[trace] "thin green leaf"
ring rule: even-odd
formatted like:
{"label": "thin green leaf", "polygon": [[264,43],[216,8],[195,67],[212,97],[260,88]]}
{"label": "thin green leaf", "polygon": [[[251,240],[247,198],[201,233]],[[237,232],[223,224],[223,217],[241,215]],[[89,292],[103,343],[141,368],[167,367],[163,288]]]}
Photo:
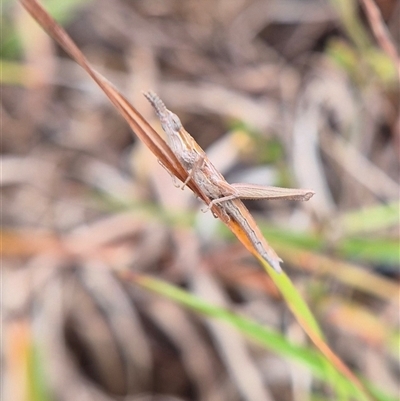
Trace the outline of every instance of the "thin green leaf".
{"label": "thin green leaf", "polygon": [[[300,363],[309,368],[313,375],[329,384],[336,389],[346,394],[346,397],[354,397],[357,399],[365,399],[365,396],[361,394],[359,389],[349,380],[332,367],[324,357],[313,349],[296,345],[289,342],[280,334],[245,317],[236,314],[223,308],[215,306],[179,288],[162,281],[146,276],[136,276],[134,280],[136,283],[147,289],[155,292],[181,304],[182,305],[202,314],[228,323],[237,328],[242,334],[256,342],[262,346],[292,360]],[[376,399],[384,401],[394,401],[394,398],[367,384]]]}
{"label": "thin green leaf", "polygon": [[345,235],[354,235],[354,234],[371,232],[397,226],[399,224],[400,208],[400,203],[396,201],[386,205],[379,205],[349,212],[339,218],[340,225]]}

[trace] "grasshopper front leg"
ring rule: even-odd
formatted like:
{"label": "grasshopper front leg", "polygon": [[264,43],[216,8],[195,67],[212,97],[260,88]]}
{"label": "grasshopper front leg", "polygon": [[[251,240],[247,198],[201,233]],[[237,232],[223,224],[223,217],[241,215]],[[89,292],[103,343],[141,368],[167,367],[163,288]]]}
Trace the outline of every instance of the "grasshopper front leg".
{"label": "grasshopper front leg", "polygon": [[184,189],[187,184],[193,177],[196,173],[196,172],[201,170],[203,166],[205,159],[205,155],[199,155],[199,157],[193,165],[188,174],[188,176],[181,187],[182,191]]}

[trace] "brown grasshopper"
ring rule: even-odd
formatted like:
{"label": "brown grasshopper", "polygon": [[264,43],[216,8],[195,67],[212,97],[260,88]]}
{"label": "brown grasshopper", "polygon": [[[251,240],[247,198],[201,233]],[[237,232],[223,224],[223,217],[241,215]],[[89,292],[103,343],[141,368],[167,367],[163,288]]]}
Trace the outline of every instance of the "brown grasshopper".
{"label": "brown grasshopper", "polygon": [[282,261],[264,238],[252,216],[240,199],[274,199],[297,200],[309,200],[315,193],[310,190],[271,187],[240,183],[230,185],[207,157],[204,151],[183,127],[179,118],[175,114],[168,110],[160,98],[153,92],[143,93],[155,110],[160,120],[167,137],[168,144],[179,161],[188,173],[188,177],[183,184],[182,188],[192,179],[206,196],[211,200],[209,204],[208,209],[215,205],[219,207],[223,214],[237,222],[260,255],[271,265],[276,272],[281,272],[280,262]]}

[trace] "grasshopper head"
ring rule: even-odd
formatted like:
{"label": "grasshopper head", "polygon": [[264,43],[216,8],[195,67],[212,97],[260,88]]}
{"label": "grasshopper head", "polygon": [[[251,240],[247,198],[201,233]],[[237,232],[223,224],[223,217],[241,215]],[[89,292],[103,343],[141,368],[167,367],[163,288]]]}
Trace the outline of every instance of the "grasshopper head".
{"label": "grasshopper head", "polygon": [[178,116],[175,114],[169,111],[168,112],[169,117],[166,122],[168,124],[169,128],[173,130],[175,132],[179,132],[183,127],[181,122]]}

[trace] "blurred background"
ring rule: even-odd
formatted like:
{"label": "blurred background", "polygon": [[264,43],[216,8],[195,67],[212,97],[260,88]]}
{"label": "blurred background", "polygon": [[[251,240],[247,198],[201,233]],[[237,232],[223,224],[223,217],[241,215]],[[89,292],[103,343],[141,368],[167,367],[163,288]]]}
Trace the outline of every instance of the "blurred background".
{"label": "blurred background", "polygon": [[[308,345],[308,340],[285,305],[272,282],[251,255],[211,213],[201,213],[202,205],[188,189],[181,190],[90,79],[47,35],[16,1],[3,0],[1,51],[2,85],[2,332],[3,400],[286,400],[333,399],[331,393],[302,366],[244,338],[226,324],[205,318],[119,277],[121,268],[139,274],[150,274],[181,287],[215,305],[224,306],[279,332],[295,344]],[[284,260],[283,267],[305,298],[325,331],[330,345],[353,371],[394,395],[399,394],[399,96],[395,66],[375,41],[363,8],[354,0],[185,0],[64,0],[43,2],[97,69],[106,76],[161,134],[160,124],[141,91],[154,90],[177,115],[228,181],[313,189],[317,194],[308,202],[270,201],[246,202],[269,243]],[[398,47],[400,2],[392,0],[377,0],[382,16]]]}

